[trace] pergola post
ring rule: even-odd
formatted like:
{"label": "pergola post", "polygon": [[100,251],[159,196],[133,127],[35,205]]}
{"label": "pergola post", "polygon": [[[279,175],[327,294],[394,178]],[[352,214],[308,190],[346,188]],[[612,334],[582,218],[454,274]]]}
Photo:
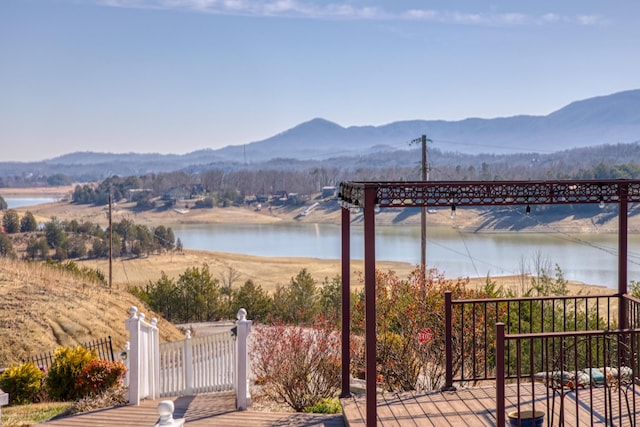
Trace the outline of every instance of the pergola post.
{"label": "pergola post", "polygon": [[341,260],[342,266],[341,272],[342,282],[342,304],[341,308],[342,318],[341,322],[342,338],[342,362],[341,366],[342,384],[342,390],[340,395],[341,399],[350,396],[350,213],[349,208],[346,206],[342,208],[341,217],[342,243],[342,256]]}
{"label": "pergola post", "polygon": [[364,265],[365,291],[365,358],[366,408],[366,427],[373,427],[377,426],[376,385],[376,315],[375,240],[375,224],[376,184],[365,184],[364,189]]}
{"label": "pergola post", "polygon": [[626,329],[628,325],[628,320],[626,310],[626,300],[622,297],[627,293],[628,255],[628,185],[625,183],[619,183],[619,225],[618,248],[618,300],[619,304],[618,311],[618,321],[619,329]]}

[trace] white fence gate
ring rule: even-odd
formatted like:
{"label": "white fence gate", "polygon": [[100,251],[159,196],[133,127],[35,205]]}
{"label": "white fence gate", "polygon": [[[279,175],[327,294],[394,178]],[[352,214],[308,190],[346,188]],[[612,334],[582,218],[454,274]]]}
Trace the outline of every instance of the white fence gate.
{"label": "white fence gate", "polygon": [[192,337],[188,329],[184,340],[160,344],[160,397],[186,395],[217,391],[228,391],[235,390],[236,341],[230,330],[211,335]]}
{"label": "white fence gate", "polygon": [[246,309],[239,309],[235,337],[231,334],[231,330],[210,335],[191,338],[189,330],[184,340],[159,344],[157,322],[154,318],[150,324],[144,321],[144,314],[137,315],[137,307],[131,307],[130,311],[131,317],[125,322],[130,334],[130,340],[127,359],[129,391],[128,399],[130,404],[139,405],[141,399],[156,399],[160,397],[188,395],[217,391],[236,390],[237,409],[246,409],[250,402],[247,376],[248,372],[247,341],[252,322],[246,319]]}

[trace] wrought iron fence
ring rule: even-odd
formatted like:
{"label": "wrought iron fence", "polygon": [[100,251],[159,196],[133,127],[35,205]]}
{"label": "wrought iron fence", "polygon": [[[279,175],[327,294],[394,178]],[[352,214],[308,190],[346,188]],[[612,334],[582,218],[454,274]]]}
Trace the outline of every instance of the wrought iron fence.
{"label": "wrought iron fence", "polygon": [[[499,323],[496,330],[496,403],[497,425],[504,425],[506,414],[516,419],[524,413],[543,412],[546,416],[546,425],[551,426],[604,424],[610,426],[636,426],[640,417],[640,357],[640,329],[509,334],[505,333],[506,325]],[[515,387],[516,400],[511,402],[505,400],[505,387]]]}
{"label": "wrought iron fence", "polygon": [[[106,338],[98,339],[82,343],[81,346],[89,350],[95,351],[99,358],[111,361],[115,361],[111,335]],[[24,362],[32,362],[41,369],[46,370],[54,363],[54,352],[50,351],[47,352],[31,356],[25,359]]]}
{"label": "wrought iron fence", "polygon": [[[617,311],[619,300],[618,295],[594,296],[559,296],[512,298],[453,300],[451,292],[445,292],[445,313],[446,365],[445,388],[452,388],[453,382],[491,380],[496,378],[495,368],[496,324],[503,323],[507,334],[511,334],[609,330],[617,328]],[[512,353],[506,353],[507,365],[512,366]],[[515,374],[510,370],[506,370],[507,378],[512,378]]]}

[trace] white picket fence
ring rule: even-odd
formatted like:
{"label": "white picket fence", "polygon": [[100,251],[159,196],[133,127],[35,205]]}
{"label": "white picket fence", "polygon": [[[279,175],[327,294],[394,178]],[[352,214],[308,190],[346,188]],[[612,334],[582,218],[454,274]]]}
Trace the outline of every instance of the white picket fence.
{"label": "white picket fence", "polygon": [[189,395],[217,391],[230,391],[235,389],[236,342],[229,330],[211,335],[192,337],[188,329],[184,340],[160,344],[159,350],[160,356],[160,397],[170,396]]}
{"label": "white picket fence", "polygon": [[129,319],[125,322],[130,334],[130,340],[125,354],[128,367],[129,404],[138,405],[142,399],[156,399],[160,397],[190,395],[206,392],[236,390],[237,409],[246,409],[251,401],[248,387],[247,340],[252,322],[246,319],[246,310],[240,308],[236,325],[236,337],[232,336],[231,330],[211,335],[191,337],[189,330],[184,340],[159,344],[157,321],[153,318],[150,324],[144,321],[144,314],[137,314],[137,307],[131,307]]}

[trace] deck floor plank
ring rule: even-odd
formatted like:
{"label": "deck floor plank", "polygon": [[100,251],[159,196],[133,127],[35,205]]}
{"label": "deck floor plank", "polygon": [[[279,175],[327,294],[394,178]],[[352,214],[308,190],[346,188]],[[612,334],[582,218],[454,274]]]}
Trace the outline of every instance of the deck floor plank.
{"label": "deck floor plank", "polygon": [[217,427],[268,427],[272,426],[285,427],[345,427],[343,414],[333,415],[321,415],[294,413],[280,413],[262,412],[250,410],[244,411],[235,411],[235,395],[231,393],[210,393],[196,396],[160,399],[151,401],[143,401],[140,406],[125,406],[105,409],[71,416],[49,421],[43,424],[48,427],[127,427],[154,426],[158,419],[157,404],[163,400],[173,400],[175,408],[174,419],[185,418],[187,427],[209,427],[213,425]]}
{"label": "deck floor plank", "polygon": [[[330,416],[293,413],[272,413],[249,410],[235,411],[235,398],[232,393],[211,393],[192,397],[183,397],[142,402],[140,406],[127,406],[105,409],[45,422],[46,427],[128,427],[153,426],[158,420],[157,406],[160,400],[173,400],[175,407],[174,418],[186,418],[188,427],[218,426],[223,427],[266,427],[270,426],[289,427],[365,427],[366,401],[363,395],[341,399],[343,414]],[[430,427],[453,426],[478,427],[495,426],[495,386],[482,387],[462,388],[453,392],[439,392],[419,393],[415,392],[381,393],[377,396],[378,427]],[[600,387],[566,391],[563,398],[565,409],[565,427],[587,425],[604,426],[608,415],[617,426],[637,425],[640,417],[633,408],[626,414],[626,394],[616,389],[610,390]],[[547,388],[542,384],[521,384],[520,403],[522,410],[531,409],[533,397],[539,410],[547,410]],[[508,413],[516,408],[518,397],[516,384],[511,384],[505,388],[506,408]],[[549,425],[559,425],[561,397],[557,396],[548,402],[555,404]],[[640,388],[627,391],[631,403],[636,392],[636,401],[640,401]],[[626,415],[620,416],[620,407]]]}

